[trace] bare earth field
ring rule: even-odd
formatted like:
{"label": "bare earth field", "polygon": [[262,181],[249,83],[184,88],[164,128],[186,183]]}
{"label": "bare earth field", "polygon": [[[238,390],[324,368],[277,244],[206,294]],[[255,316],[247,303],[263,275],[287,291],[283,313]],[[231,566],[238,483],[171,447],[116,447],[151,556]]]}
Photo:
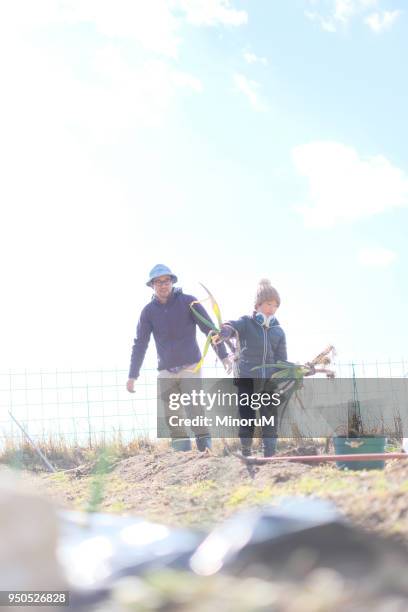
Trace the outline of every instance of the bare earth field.
{"label": "bare earth field", "polygon": [[[408,546],[408,460],[386,462],[385,471],[341,471],[333,464],[279,463],[248,466],[235,455],[227,454],[218,442],[213,453],[203,454],[197,452],[177,453],[164,446],[137,447],[127,457],[114,452],[103,464],[87,454],[75,456],[68,471],[63,469],[70,463],[54,457],[54,463],[62,471],[52,474],[19,468],[19,477],[61,508],[104,512],[143,517],[170,526],[196,528],[206,530],[241,509],[268,504],[277,504],[282,496],[317,496],[333,501],[350,522],[370,533],[376,532]],[[408,608],[408,586],[406,580],[406,564],[401,557],[387,559],[383,559],[369,575],[347,578],[331,568],[319,567],[295,579],[283,566],[279,576],[268,578],[219,574],[207,577],[196,576],[192,572],[169,570],[147,573],[142,576],[119,580],[106,601],[85,608],[91,612],[207,612],[218,609],[228,612],[360,612],[405,612]],[[284,449],[280,452],[295,453],[296,449]],[[308,449],[316,455],[317,447]],[[301,455],[305,449],[297,449]]]}
{"label": "bare earth field", "polygon": [[408,460],[386,462],[385,471],[341,471],[333,464],[297,464],[286,462],[247,467],[237,456],[223,456],[222,452],[211,454],[202,454],[195,451],[184,453],[152,449],[119,461],[107,473],[96,476],[86,468],[53,474],[24,472],[24,476],[58,505],[70,509],[86,509],[89,502],[90,492],[96,477],[101,491],[97,511],[139,516],[173,526],[186,526],[207,529],[239,509],[269,503],[276,503],[279,497],[291,495],[319,496],[333,501],[341,511],[355,524],[384,534],[408,543]]}

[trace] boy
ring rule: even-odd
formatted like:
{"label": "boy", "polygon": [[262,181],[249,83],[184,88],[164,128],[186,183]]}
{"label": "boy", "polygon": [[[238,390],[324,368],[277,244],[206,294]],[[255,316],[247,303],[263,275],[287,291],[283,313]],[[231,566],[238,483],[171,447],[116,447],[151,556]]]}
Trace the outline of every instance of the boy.
{"label": "boy", "polygon": [[[242,398],[246,394],[251,395],[260,383],[267,381],[276,369],[271,365],[281,361],[287,361],[287,354],[285,334],[274,314],[280,306],[280,296],[268,279],[263,279],[259,282],[254,303],[254,311],[252,316],[245,315],[237,320],[228,322],[222,326],[220,334],[215,338],[216,343],[229,338],[236,332],[238,334],[241,349],[235,372],[235,382],[238,387],[238,397]],[[262,429],[264,457],[275,455],[276,443],[276,423],[277,417],[276,410],[273,406],[261,407],[258,413],[251,406],[239,404],[240,419],[253,419],[260,416],[275,416],[275,424],[265,424]],[[254,429],[254,424],[240,425],[239,434],[243,456],[250,456]]]}

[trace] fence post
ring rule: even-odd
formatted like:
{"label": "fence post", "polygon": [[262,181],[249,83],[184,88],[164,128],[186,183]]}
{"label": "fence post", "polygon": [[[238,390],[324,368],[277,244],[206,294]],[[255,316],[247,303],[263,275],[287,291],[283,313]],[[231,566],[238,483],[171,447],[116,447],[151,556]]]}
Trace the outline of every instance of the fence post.
{"label": "fence post", "polygon": [[88,444],[90,449],[92,449],[92,436],[91,427],[90,412],[89,397],[89,393],[88,384],[86,384],[86,391],[87,407],[88,427]]}

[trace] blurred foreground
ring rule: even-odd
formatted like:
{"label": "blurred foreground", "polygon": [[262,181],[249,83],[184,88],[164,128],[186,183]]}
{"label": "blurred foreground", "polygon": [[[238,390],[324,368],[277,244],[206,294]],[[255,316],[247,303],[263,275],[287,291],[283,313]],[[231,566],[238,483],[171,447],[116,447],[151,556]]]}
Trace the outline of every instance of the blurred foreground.
{"label": "blurred foreground", "polygon": [[[221,445],[213,454],[175,453],[164,446],[141,446],[128,458],[111,452],[93,457],[78,457],[77,466],[52,474],[2,469],[0,503],[0,589],[69,589],[72,594],[71,609],[107,611],[144,610],[231,610],[243,612],[269,610],[285,611],[368,610],[400,611],[408,609],[407,553],[408,467],[405,462],[388,462],[384,471],[341,472],[333,465],[283,464],[246,466],[234,456],[225,455]],[[285,449],[281,441],[281,452],[296,452],[294,448]],[[307,450],[316,453],[318,444]]]}

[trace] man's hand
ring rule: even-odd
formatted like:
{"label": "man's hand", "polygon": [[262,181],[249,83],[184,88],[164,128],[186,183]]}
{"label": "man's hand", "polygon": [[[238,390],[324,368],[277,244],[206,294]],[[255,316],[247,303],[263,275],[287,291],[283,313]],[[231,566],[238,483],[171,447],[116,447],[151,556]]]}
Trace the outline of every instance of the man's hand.
{"label": "man's hand", "polygon": [[131,378],[129,379],[128,380],[126,386],[128,392],[133,393],[135,392],[134,387],[136,380],[137,379]]}
{"label": "man's hand", "polygon": [[230,357],[225,357],[222,361],[224,368],[227,374],[230,374],[232,370],[232,365]]}

